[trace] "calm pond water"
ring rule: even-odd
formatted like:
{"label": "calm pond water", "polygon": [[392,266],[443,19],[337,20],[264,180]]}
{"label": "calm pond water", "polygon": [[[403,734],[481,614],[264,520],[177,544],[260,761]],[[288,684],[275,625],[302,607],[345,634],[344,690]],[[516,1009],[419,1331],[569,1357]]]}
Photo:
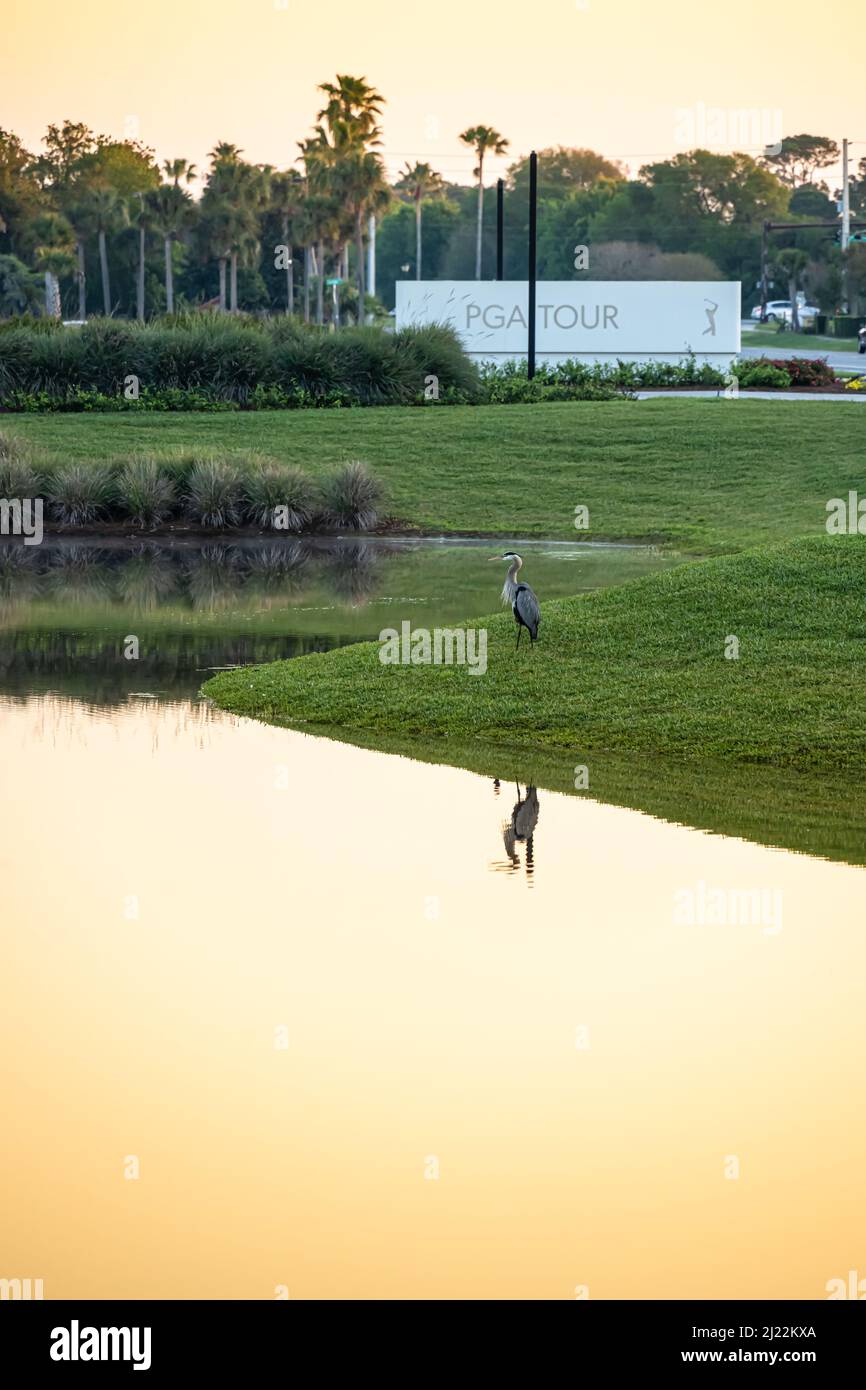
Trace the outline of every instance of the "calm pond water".
{"label": "calm pond water", "polygon": [[[3,1277],[43,1278],[46,1298],[87,1297],[502,1298],[646,1297],[826,1298],[826,1283],[863,1267],[862,1177],[866,1147],[862,1086],[865,871],[697,830],[612,805],[234,719],[195,698],[205,669],[354,641],[423,611],[427,625],[494,609],[499,582],[486,546],[396,544],[300,548],[269,556],[268,547],[150,550],[44,545],[35,560],[0,556],[0,747],[5,780],[0,826],[4,897],[2,1165]],[[649,552],[526,547],[527,575],[545,598],[620,579],[667,561]],[[138,663],[122,657],[129,634],[142,644]]]}

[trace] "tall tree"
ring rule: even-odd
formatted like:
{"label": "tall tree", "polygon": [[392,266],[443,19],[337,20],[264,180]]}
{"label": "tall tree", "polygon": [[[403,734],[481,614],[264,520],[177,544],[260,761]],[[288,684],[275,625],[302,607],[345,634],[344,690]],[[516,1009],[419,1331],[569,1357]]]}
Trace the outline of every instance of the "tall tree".
{"label": "tall tree", "polygon": [[95,232],[92,203],[86,188],[72,187],[64,201],[65,213],[75,233],[76,241],[75,251],[76,257],[76,269],[75,273],[78,295],[78,319],[83,322],[87,316],[86,271],[86,249],[87,241]]}
{"label": "tall tree", "polygon": [[474,149],[478,161],[474,174],[478,181],[478,198],[477,213],[475,278],[480,281],[482,260],[483,211],[484,188],[483,179],[484,158],[488,154],[500,156],[506,153],[509,141],[503,137],[492,127],[479,125],[466,129],[459,137],[461,141]]}
{"label": "tall tree", "polygon": [[0,316],[8,316],[37,311],[40,297],[39,277],[15,256],[0,253]]}
{"label": "tall tree", "polygon": [[25,252],[28,227],[40,213],[47,210],[47,199],[35,173],[33,156],[14,133],[0,129],[0,233],[4,238],[9,250],[19,255]]}
{"label": "tall tree", "polygon": [[57,213],[45,213],[38,218],[34,230],[37,241],[35,253],[36,267],[44,273],[45,287],[45,312],[48,317],[61,318],[61,300],[59,282],[61,277],[72,272],[74,265],[74,235],[72,227],[66,219]]}
{"label": "tall tree", "polygon": [[221,308],[224,302],[225,264],[227,259],[229,271],[229,312],[238,313],[238,266],[240,261],[250,261],[258,254],[261,216],[267,206],[269,178],[267,169],[244,162],[241,158],[242,150],[226,142],[220,142],[211,153],[212,163],[202,209],[218,239],[220,268]]}
{"label": "tall tree", "polygon": [[334,83],[322,83],[319,88],[328,99],[316,119],[326,124],[317,126],[313,143],[318,146],[320,166],[330,173],[330,185],[337,198],[343,201],[355,240],[357,285],[359,302],[359,321],[363,320],[365,291],[364,221],[367,211],[386,206],[390,196],[381,159],[373,150],[380,144],[381,128],[377,125],[385,99],[362,78],[339,74]]}
{"label": "tall tree", "polygon": [[341,209],[335,189],[334,163],[335,151],[321,126],[313,137],[299,143],[304,162],[306,195],[304,205],[308,239],[309,259],[316,277],[316,322],[321,325],[324,321],[324,286],[326,267],[326,245],[342,238]]}
{"label": "tall tree", "polygon": [[763,161],[786,186],[794,188],[801,184],[814,182],[815,175],[820,170],[836,163],[839,158],[839,145],[828,137],[802,134],[783,138],[780,153],[765,156]]}
{"label": "tall tree", "polygon": [[787,248],[778,252],[775,257],[775,264],[781,276],[787,280],[792,313],[791,324],[792,331],[796,332],[800,331],[799,307],[797,297],[804,272],[809,262],[808,254],[803,250],[795,248]]}
{"label": "tall tree", "polygon": [[279,218],[282,244],[286,249],[287,263],[285,267],[286,283],[286,312],[291,315],[294,311],[293,251],[292,242],[294,227],[301,209],[302,181],[300,173],[296,170],[272,173],[270,177],[270,205]]}
{"label": "tall tree", "polygon": [[153,209],[143,192],[131,197],[129,215],[131,223],[136,227],[138,234],[138,250],[136,266],[136,316],[139,322],[145,322],[145,283],[147,231],[153,226]]}
{"label": "tall tree", "polygon": [[416,281],[422,280],[422,206],[424,201],[429,200],[440,199],[446,196],[446,189],[441,175],[427,163],[417,162],[412,167],[407,163],[395,186],[408,197],[414,205],[416,237]]}
{"label": "tall tree", "polygon": [[106,317],[111,315],[112,307],[107,249],[107,236],[128,223],[128,210],[125,202],[118,192],[107,184],[93,188],[89,199],[91,220],[97,234],[103,298],[103,311]]}
{"label": "tall tree", "polygon": [[380,131],[377,123],[384,104],[384,98],[362,78],[345,75],[338,75],[335,83],[321,83],[318,88],[328,97],[325,107],[318,113],[317,120],[326,120],[335,148],[360,144],[366,147],[379,143]]}
{"label": "tall tree", "polygon": [[163,238],[165,275],[166,311],[170,315],[174,310],[173,247],[191,226],[194,214],[194,205],[189,194],[178,186],[167,183],[150,192],[146,200],[150,220],[155,229]]}
{"label": "tall tree", "polygon": [[127,223],[127,203],[132,195],[156,187],[160,181],[152,151],[134,141],[115,141],[92,133],[87,126],[66,121],[62,127],[51,126],[45,139],[46,151],[35,163],[47,192],[75,229],[76,239],[78,298],[78,317],[86,318],[86,245],[93,237],[97,237],[103,293],[103,311],[111,313],[111,299],[107,242]]}
{"label": "tall tree", "polygon": [[197,177],[197,170],[195,165],[182,158],[164,161],[163,170],[166,176],[175,186],[179,186],[181,179],[188,185],[194,182]]}
{"label": "tall tree", "polygon": [[33,169],[43,186],[52,188],[56,192],[63,189],[77,177],[83,159],[95,151],[99,142],[98,137],[84,124],[65,120],[61,127],[51,123],[43,140],[45,151],[34,161]]}
{"label": "tall tree", "polygon": [[[539,201],[566,198],[577,192],[591,189],[602,180],[622,181],[625,176],[621,167],[592,149],[560,147],[539,150],[538,155],[539,179]],[[510,190],[524,196],[528,190],[529,176],[529,157],[522,157],[508,168],[508,185]]]}

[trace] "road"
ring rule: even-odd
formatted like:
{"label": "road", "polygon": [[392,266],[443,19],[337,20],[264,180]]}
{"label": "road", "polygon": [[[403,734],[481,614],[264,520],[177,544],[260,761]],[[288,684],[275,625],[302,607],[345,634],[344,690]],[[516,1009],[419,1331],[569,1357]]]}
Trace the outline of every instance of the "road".
{"label": "road", "polygon": [[825,350],[784,349],[783,347],[749,347],[745,335],[739,356],[744,359],[753,359],[765,357],[781,358],[794,356],[813,359],[826,358],[830,366],[836,369],[846,368],[850,371],[866,371],[866,356],[857,353],[845,352],[829,352]]}
{"label": "road", "polygon": [[849,352],[835,352],[826,348],[819,349],[789,348],[784,345],[784,335],[780,335],[779,345],[756,347],[749,344],[750,329],[743,323],[742,328],[740,357],[744,359],[752,359],[764,357],[778,358],[797,357],[813,359],[826,358],[830,366],[836,369],[846,368],[850,371],[866,371],[866,355]]}

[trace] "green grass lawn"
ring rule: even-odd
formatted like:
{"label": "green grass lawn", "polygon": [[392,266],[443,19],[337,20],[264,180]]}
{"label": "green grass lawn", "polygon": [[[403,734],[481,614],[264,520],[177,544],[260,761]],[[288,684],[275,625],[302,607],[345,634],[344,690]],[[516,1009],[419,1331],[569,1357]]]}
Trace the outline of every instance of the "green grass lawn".
{"label": "green grass lawn", "polygon": [[[306,728],[443,741],[443,761],[452,761],[451,742],[519,748],[580,763],[593,753],[708,760],[728,764],[767,764],[791,769],[858,773],[866,758],[866,543],[861,538],[824,536],[688,564],[622,586],[544,604],[539,644],[514,652],[515,625],[509,611],[472,623],[488,631],[487,672],[473,675],[468,666],[382,665],[378,643],[365,643],[324,654],[221,674],[203,686],[206,694],[232,712]],[[726,659],[726,639],[739,639],[739,659]]]}
{"label": "green grass lawn", "polygon": [[[390,513],[425,531],[573,539],[654,539],[697,553],[723,552],[823,530],[826,502],[863,483],[863,418],[859,406],[740,400],[670,400],[556,403],[537,406],[398,408],[216,414],[176,413],[4,416],[2,430],[18,433],[62,459],[121,457],[135,451],[177,448],[256,448],[319,473],[348,458],[363,457],[388,486]],[[589,507],[590,531],[574,530],[575,506]]]}
{"label": "green grass lawn", "polygon": [[802,351],[826,353],[839,352],[857,353],[858,341],[856,337],[842,338],[812,334],[785,332],[781,333],[772,329],[759,328],[744,331],[742,335],[742,345],[772,349],[776,351],[768,351],[768,356],[780,356]]}

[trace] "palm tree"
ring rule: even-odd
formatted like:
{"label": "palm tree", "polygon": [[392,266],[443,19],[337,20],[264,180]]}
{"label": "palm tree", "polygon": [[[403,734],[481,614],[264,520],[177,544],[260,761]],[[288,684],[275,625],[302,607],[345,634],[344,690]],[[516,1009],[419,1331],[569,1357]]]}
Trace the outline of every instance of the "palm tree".
{"label": "palm tree", "polygon": [[117,191],[108,185],[95,187],[89,196],[89,203],[93,224],[97,230],[103,297],[103,311],[107,318],[112,312],[107,251],[107,234],[118,229],[128,221],[128,211],[126,203]]}
{"label": "palm tree", "polygon": [[[307,233],[307,261],[315,259],[316,289],[316,322],[321,325],[324,321],[324,291],[326,243],[343,240],[344,229],[340,201],[335,185],[335,151],[322,129],[318,128],[315,136],[298,143],[306,166],[304,211]],[[305,314],[308,293],[305,287]]]}
{"label": "palm tree", "polygon": [[230,255],[233,220],[233,211],[229,203],[210,183],[205,191],[200,204],[199,232],[204,259],[214,258],[218,261],[219,279],[219,312],[226,313],[228,308],[227,289],[227,268]]}
{"label": "palm tree", "polygon": [[151,222],[157,232],[163,237],[164,250],[166,299],[166,312],[170,314],[174,309],[173,260],[173,244],[180,239],[191,223],[194,209],[194,205],[190,196],[186,191],[173,184],[164,183],[147,195],[146,201]]}
{"label": "palm tree", "polygon": [[791,329],[795,332],[800,332],[799,307],[797,295],[803,274],[809,262],[808,254],[800,248],[788,248],[778,252],[775,259],[778,270],[787,279],[789,290],[789,297],[791,304]]}
{"label": "palm tree", "polygon": [[227,271],[230,258],[235,219],[228,185],[230,181],[230,171],[239,161],[242,149],[228,142],[219,142],[210,153],[211,169],[201,203],[202,223],[208,250],[217,257],[219,274],[219,302],[220,312],[228,312],[227,283]]}
{"label": "palm tree", "polygon": [[129,217],[131,223],[138,229],[138,258],[136,272],[136,316],[139,322],[145,322],[145,276],[146,234],[152,225],[153,210],[142,191],[131,196]]}
{"label": "palm tree", "polygon": [[317,119],[326,121],[336,147],[359,143],[365,145],[378,144],[381,132],[377,124],[385,99],[366,83],[365,78],[356,78],[346,75],[337,75],[336,83],[323,83],[318,86],[328,99],[326,106],[318,113]]}
{"label": "palm tree", "polygon": [[66,214],[74,230],[76,238],[76,278],[78,290],[78,319],[82,321],[86,320],[86,243],[93,231],[92,212],[86,193],[67,202]]}
{"label": "palm tree", "polygon": [[356,260],[356,276],[359,299],[359,316],[363,315],[364,298],[366,293],[365,276],[364,236],[366,217],[369,211],[385,209],[392,196],[381,160],[375,152],[356,148],[343,152],[334,162],[332,186],[339,205],[342,209],[348,235],[354,236]]}
{"label": "palm tree", "polygon": [[483,215],[483,167],[485,155],[489,153],[498,156],[506,153],[509,142],[493,128],[480,125],[466,129],[459,137],[462,142],[473,147],[477,157],[478,163],[474,173],[478,180],[478,196],[476,246],[476,260],[475,277],[478,281],[481,277]]}
{"label": "palm tree", "polygon": [[74,257],[75,241],[73,229],[65,217],[55,213],[46,213],[35,220],[33,230],[36,238],[35,261],[37,269],[44,273],[45,287],[45,310],[48,317],[61,318],[61,304],[59,284],[60,277],[73,271],[76,263]]}
{"label": "palm tree", "polygon": [[240,157],[243,153],[243,150],[231,143],[222,141],[217,143],[213,150],[208,153],[213,166],[223,163],[235,163],[239,161]]}
{"label": "palm tree", "polygon": [[396,184],[397,189],[407,195],[414,204],[416,229],[416,280],[420,281],[422,277],[422,204],[424,200],[439,199],[445,197],[446,191],[441,175],[428,164],[419,162],[412,166],[407,163],[405,169],[401,174]]}
{"label": "palm tree", "polygon": [[344,203],[349,223],[355,237],[357,282],[359,299],[359,320],[363,315],[365,293],[364,218],[366,211],[387,205],[389,192],[381,159],[371,149],[380,144],[381,129],[377,123],[385,99],[362,78],[338,74],[336,82],[319,84],[328,101],[316,118],[328,127],[316,126],[314,140],[306,143],[318,151],[321,166],[330,172],[330,184],[337,197]]}
{"label": "palm tree", "polygon": [[0,318],[37,310],[40,295],[39,277],[14,256],[0,253]]}
{"label": "palm tree", "polygon": [[212,165],[201,209],[210,223],[220,265],[220,308],[225,306],[225,273],[227,261],[229,270],[230,313],[238,312],[237,275],[239,260],[251,261],[259,251],[260,215],[266,208],[269,195],[270,174],[267,167],[250,165],[239,159],[242,151],[233,145],[221,141],[211,153]]}
{"label": "palm tree", "polygon": [[291,169],[282,173],[273,173],[270,178],[270,196],[272,209],[280,216],[282,243],[288,250],[288,264],[286,268],[286,312],[291,315],[294,311],[294,291],[292,247],[290,240],[290,227],[294,233],[294,224],[300,213],[302,183],[301,174],[297,170]]}
{"label": "palm tree", "polygon": [[317,233],[318,210],[314,196],[310,193],[308,180],[304,179],[301,186],[302,192],[298,213],[293,223],[293,230],[303,249],[303,321],[309,324],[310,318],[311,273],[312,265],[312,248],[315,242]]}
{"label": "palm tree", "polygon": [[239,262],[250,263],[259,252],[260,214],[267,205],[269,181],[266,174],[258,167],[243,163],[231,165],[223,192],[231,207],[232,215],[230,226],[230,313],[238,313],[238,294],[237,275]]}
{"label": "palm tree", "polygon": [[182,179],[188,185],[194,182],[197,177],[197,170],[196,165],[182,158],[167,160],[163,163],[163,169],[168,179],[177,187]]}

